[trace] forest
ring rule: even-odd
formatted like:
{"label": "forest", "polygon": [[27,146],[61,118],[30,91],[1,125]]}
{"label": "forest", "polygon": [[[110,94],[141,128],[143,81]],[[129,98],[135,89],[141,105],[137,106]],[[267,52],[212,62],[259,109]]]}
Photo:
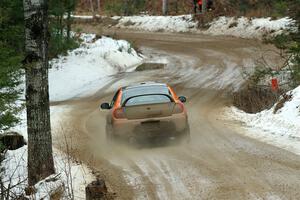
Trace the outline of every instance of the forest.
{"label": "forest", "polygon": [[[220,67],[241,58],[234,53],[241,51],[248,50],[244,55],[256,55],[257,51],[252,51],[257,47],[269,47],[278,53],[274,57],[284,61],[283,66],[276,70],[271,67],[253,61],[256,65],[245,82],[246,87],[237,91],[227,91],[223,88],[208,88],[202,85],[193,88],[201,89],[198,94],[193,94],[191,88],[176,82],[171,83],[192,98],[202,93],[213,101],[224,95],[227,99],[220,103],[229,102],[246,112],[257,113],[274,107],[273,114],[284,107],[285,103],[292,101],[293,95],[287,92],[300,86],[300,0],[213,0],[209,1],[183,0],[50,0],[0,0],[0,134],[10,133],[12,129],[21,123],[20,113],[26,110],[26,126],[29,138],[24,143],[28,148],[27,166],[28,174],[26,193],[27,197],[35,193],[34,186],[41,181],[55,173],[55,162],[53,154],[53,132],[51,122],[51,112],[50,107],[62,104],[69,101],[75,105],[77,101],[84,105],[90,102],[94,107],[102,95],[106,98],[112,93],[111,88],[109,92],[102,88],[97,91],[104,92],[88,98],[76,97],[52,102],[49,97],[49,71],[54,70],[57,63],[68,63],[70,58],[78,58],[88,55],[94,55],[92,50],[99,51],[85,66],[96,64],[103,65],[109,63],[108,67],[103,72],[103,77],[97,77],[99,81],[113,80],[111,84],[116,83],[124,77],[124,82],[144,77],[163,80],[163,77],[142,72],[135,74],[139,70],[126,71],[130,64],[139,65],[146,60],[157,56],[157,60],[166,60],[175,65],[183,63],[176,72],[165,63],[157,63],[158,68],[170,81],[177,78],[185,84],[199,79],[186,80],[184,78],[197,74],[201,75],[202,69],[196,70],[189,74],[187,70],[180,74],[182,69],[192,64],[183,65],[189,58],[199,53],[201,60],[197,58],[195,62],[199,62],[197,66],[205,66],[206,58],[211,62],[208,66],[215,66],[214,60],[210,61],[210,57],[221,55],[229,59],[228,63],[221,61]],[[238,27],[238,20],[242,19],[252,24],[251,20],[264,19],[268,22],[283,19],[292,21],[294,30],[287,33],[282,30],[283,34],[272,35],[272,30],[268,32],[273,37],[253,38],[239,38],[235,36],[205,35],[205,31],[218,19],[231,20],[237,20],[228,25],[227,30]],[[151,19],[184,21],[188,30],[192,29],[195,32],[173,31],[158,30],[153,32],[141,29],[133,30],[129,29],[143,23],[129,21],[136,18],[146,20]],[[265,77],[275,77],[280,75],[286,70],[288,74],[284,84],[289,88],[276,93],[260,83]],[[0,177],[0,199],[18,199],[9,192],[11,185],[5,189]],[[1,138],[0,143],[0,164],[5,158],[5,153],[9,152]],[[177,51],[182,50],[179,54],[170,56],[166,59],[158,56]],[[206,106],[209,111],[211,104],[202,106],[200,98],[195,101],[200,110]],[[183,45],[192,45],[188,50],[189,55],[183,56],[185,52]],[[102,27],[102,22],[106,19],[114,23]],[[231,52],[230,45],[235,46],[246,45]],[[193,131],[198,130],[198,122],[193,121]],[[204,74],[217,76],[212,69]],[[154,53],[151,45],[162,49]],[[248,107],[249,102],[260,109],[253,109]],[[132,17],[122,25],[118,25],[127,17]],[[146,34],[153,34],[153,44],[150,40]],[[223,76],[231,78],[235,72],[231,72]],[[109,35],[101,32],[103,27],[107,33],[114,32]],[[90,81],[82,85],[81,88],[89,86]],[[248,59],[248,57],[236,64],[233,68]],[[144,56],[144,52],[151,53],[148,57]],[[82,163],[79,157],[75,162]],[[204,47],[214,49],[205,51]],[[257,32],[265,28],[258,27]],[[181,38],[177,45],[176,38]],[[209,120],[202,116],[201,120]],[[92,77],[93,73],[89,72],[88,75]],[[155,162],[151,167],[157,167]],[[98,46],[104,45],[103,50]],[[60,88],[67,87],[67,83]],[[92,106],[87,106],[86,111]],[[85,120],[76,119],[81,122]],[[76,81],[74,77],[74,86]],[[187,105],[193,108],[191,104]]]}

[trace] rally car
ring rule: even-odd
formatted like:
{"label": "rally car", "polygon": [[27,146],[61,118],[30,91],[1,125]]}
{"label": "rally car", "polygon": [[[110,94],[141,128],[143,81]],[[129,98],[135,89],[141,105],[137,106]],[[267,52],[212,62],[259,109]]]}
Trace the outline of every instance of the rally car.
{"label": "rally car", "polygon": [[135,143],[146,139],[154,139],[158,140],[165,139],[185,139],[185,141],[189,141],[190,133],[187,111],[184,105],[187,99],[183,96],[177,97],[177,96],[172,88],[166,84],[149,82],[150,83],[142,83],[120,88],[115,94],[111,102],[101,104],[101,109],[109,110],[107,115],[106,130],[107,140],[112,141],[118,138],[127,140],[131,143]]}

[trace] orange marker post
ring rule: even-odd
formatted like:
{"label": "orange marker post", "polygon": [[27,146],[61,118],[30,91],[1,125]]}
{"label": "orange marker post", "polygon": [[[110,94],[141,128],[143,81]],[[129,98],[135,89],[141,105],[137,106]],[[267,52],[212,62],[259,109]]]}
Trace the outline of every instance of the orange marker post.
{"label": "orange marker post", "polygon": [[271,81],[271,86],[273,91],[276,92],[280,89],[279,88],[278,79],[276,78],[272,78]]}

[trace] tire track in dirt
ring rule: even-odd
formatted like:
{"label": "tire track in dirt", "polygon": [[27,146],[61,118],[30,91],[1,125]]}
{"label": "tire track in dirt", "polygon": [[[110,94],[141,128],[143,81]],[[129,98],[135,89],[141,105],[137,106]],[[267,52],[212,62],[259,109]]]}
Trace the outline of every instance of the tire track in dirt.
{"label": "tire track in dirt", "polygon": [[[117,193],[116,199],[247,199],[279,197],[285,199],[300,199],[300,195],[297,191],[300,185],[300,158],[294,154],[240,135],[218,118],[220,108],[230,103],[230,92],[232,87],[241,84],[236,73],[241,71],[241,67],[248,63],[250,68],[254,61],[260,54],[259,50],[273,48],[254,41],[220,37],[198,36],[192,37],[186,34],[154,34],[125,32],[116,34],[120,37],[135,41],[137,45],[147,47],[143,49],[144,53],[151,58],[159,57],[166,58],[169,62],[165,70],[124,73],[115,76],[112,80],[113,84],[101,89],[92,97],[56,103],[56,105],[64,104],[72,105],[73,109],[65,123],[69,125],[71,131],[67,131],[68,136],[74,138],[75,149],[73,153],[74,157],[86,163],[108,182],[110,190]],[[189,145],[157,147],[159,148],[134,149],[123,145],[113,146],[105,142],[105,112],[97,110],[101,102],[109,101],[115,88],[131,82],[150,81],[150,80],[166,82],[174,86],[178,94],[186,95],[188,99],[187,106],[191,128],[192,140]],[[273,55],[268,58],[277,62]],[[230,80],[226,79],[229,74]]]}

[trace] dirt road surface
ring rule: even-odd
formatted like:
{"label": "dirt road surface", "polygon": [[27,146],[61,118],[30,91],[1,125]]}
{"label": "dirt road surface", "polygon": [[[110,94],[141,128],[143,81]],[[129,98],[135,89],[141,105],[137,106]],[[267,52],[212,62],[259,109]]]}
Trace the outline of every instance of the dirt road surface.
{"label": "dirt road surface", "polygon": [[[117,30],[106,34],[112,34],[118,38],[122,38],[132,41],[151,62],[164,62],[168,65],[162,70],[135,72],[124,72],[111,77],[111,81],[104,85],[99,86],[99,91],[91,97],[76,99],[64,102],[52,102],[52,106],[69,105],[73,108],[66,116],[64,120],[64,131],[72,148],[71,152],[74,157],[83,162],[93,169],[95,173],[104,178],[108,185],[110,191],[115,193],[116,199],[236,199],[300,199],[300,157],[289,152],[246,137],[238,133],[238,129],[231,127],[233,122],[220,120],[220,109],[229,104],[231,92],[236,89],[243,83],[242,72],[253,69],[257,59],[264,55],[268,62],[280,63],[279,59],[273,51],[273,47],[255,41],[224,37],[216,37],[188,34],[142,33]],[[110,101],[116,88],[135,82],[150,81],[166,82],[173,86],[178,94],[185,95],[188,99],[187,106],[192,139],[190,144],[154,146],[137,149],[131,148],[125,145],[108,145],[105,139],[105,121],[106,111],[99,111],[100,102]],[[54,139],[57,148],[63,139],[63,134],[58,134]],[[92,26],[85,30],[97,32]]]}

